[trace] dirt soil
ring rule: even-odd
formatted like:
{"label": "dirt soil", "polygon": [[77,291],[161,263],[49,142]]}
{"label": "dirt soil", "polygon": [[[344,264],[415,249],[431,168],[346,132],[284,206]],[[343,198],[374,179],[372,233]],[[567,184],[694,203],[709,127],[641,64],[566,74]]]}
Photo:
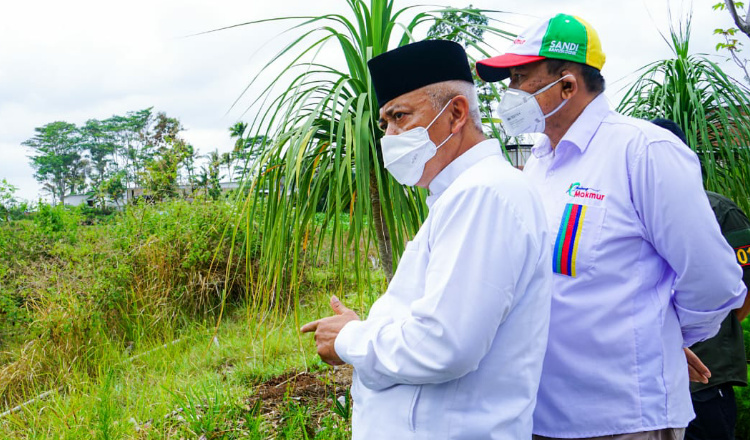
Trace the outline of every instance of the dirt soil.
{"label": "dirt soil", "polygon": [[330,414],[331,409],[334,405],[334,396],[341,401],[350,387],[352,378],[352,367],[348,365],[332,368],[334,369],[316,373],[302,372],[297,373],[291,372],[275,377],[258,385],[255,394],[248,398],[247,403],[250,408],[257,407],[260,413],[275,426],[279,422],[285,408],[292,402],[310,408],[313,416],[319,418],[326,414]]}

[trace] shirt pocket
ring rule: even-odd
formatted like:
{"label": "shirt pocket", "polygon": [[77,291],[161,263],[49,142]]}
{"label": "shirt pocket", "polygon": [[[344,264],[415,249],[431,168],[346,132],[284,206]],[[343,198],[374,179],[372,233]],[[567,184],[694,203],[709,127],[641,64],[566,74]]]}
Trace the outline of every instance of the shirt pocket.
{"label": "shirt pocket", "polygon": [[596,267],[596,260],[606,208],[602,206],[596,206],[568,203],[563,208],[554,245],[552,258],[553,272],[570,277],[576,277],[581,273],[589,271]]}

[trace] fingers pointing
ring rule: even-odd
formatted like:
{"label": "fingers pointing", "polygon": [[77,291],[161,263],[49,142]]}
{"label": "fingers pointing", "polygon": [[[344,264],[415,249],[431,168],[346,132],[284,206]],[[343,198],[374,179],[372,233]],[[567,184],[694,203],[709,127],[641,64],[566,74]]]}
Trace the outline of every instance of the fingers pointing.
{"label": "fingers pointing", "polygon": [[303,333],[312,332],[316,331],[319,323],[319,321],[313,321],[302,326],[300,330]]}

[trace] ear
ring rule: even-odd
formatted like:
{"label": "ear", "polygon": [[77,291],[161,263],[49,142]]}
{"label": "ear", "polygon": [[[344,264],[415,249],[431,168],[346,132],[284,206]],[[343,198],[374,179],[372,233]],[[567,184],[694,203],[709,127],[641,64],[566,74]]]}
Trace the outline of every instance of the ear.
{"label": "ear", "polygon": [[563,77],[566,75],[571,75],[561,80],[562,88],[562,99],[569,99],[576,95],[579,91],[579,88],[584,85],[579,83],[578,78],[575,73],[569,70],[564,70],[560,73]]}
{"label": "ear", "polygon": [[453,101],[448,110],[450,111],[452,117],[451,126],[451,133],[455,134],[461,131],[461,130],[467,122],[469,117],[469,101],[464,95],[458,95],[452,99]]}

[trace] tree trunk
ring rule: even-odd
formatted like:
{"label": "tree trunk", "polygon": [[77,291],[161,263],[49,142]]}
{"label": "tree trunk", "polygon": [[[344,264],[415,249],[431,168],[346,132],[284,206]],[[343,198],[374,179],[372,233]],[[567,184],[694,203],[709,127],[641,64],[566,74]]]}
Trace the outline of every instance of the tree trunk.
{"label": "tree trunk", "polygon": [[390,282],[393,275],[393,267],[392,248],[390,236],[387,226],[384,220],[377,184],[376,171],[372,170],[370,174],[370,199],[372,207],[373,217],[373,221],[376,232],[380,257],[380,265],[386,276],[387,281]]}
{"label": "tree trunk", "polygon": [[734,22],[739,29],[750,38],[750,4],[748,7],[748,12],[744,20],[738,14],[735,2],[732,0],[725,0],[725,5],[731,15]]}
{"label": "tree trunk", "polygon": [[59,191],[60,204],[64,206],[65,193],[66,191],[65,178],[64,176],[56,179],[56,190]]}

